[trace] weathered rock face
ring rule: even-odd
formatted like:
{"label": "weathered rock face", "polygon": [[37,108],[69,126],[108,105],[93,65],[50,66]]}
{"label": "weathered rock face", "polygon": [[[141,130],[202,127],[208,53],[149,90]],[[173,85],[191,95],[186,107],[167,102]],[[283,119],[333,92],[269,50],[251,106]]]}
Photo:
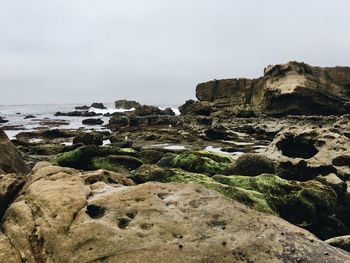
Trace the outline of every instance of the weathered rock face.
{"label": "weathered rock face", "polygon": [[20,154],[17,149],[8,138],[4,131],[0,129],[0,173],[12,173],[25,174],[28,172],[28,168],[24,162]]}
{"label": "weathered rock face", "polygon": [[34,169],[29,181],[21,194],[10,207],[4,216],[0,238],[0,262],[121,262],[279,262],[297,262],[300,258],[306,262],[350,262],[350,254],[321,242],[311,234],[274,216],[259,213],[201,186],[195,185],[148,183],[142,185],[125,187],[103,179],[90,181],[91,173],[81,173],[73,169],[51,166],[41,162]]}
{"label": "weathered rock face", "polygon": [[350,67],[339,67],[329,68],[313,67],[304,63],[290,62],[282,65],[269,66],[265,69],[263,77],[256,79],[236,79],[216,80],[205,83],[199,84],[196,89],[196,96],[201,101],[205,101],[212,102],[214,107],[225,107],[242,106],[247,105],[251,106],[256,114],[281,115],[293,114],[298,115],[321,115],[342,114],[350,112]]}
{"label": "weathered rock face", "polygon": [[340,130],[332,128],[316,128],[310,125],[304,126],[291,126],[281,131],[276,137],[265,154],[267,156],[278,163],[277,173],[282,177],[287,179],[304,181],[312,179],[320,175],[327,175],[332,173],[336,174],[345,180],[350,176],[350,164],[348,160],[350,159],[350,148],[349,150],[350,139]]}

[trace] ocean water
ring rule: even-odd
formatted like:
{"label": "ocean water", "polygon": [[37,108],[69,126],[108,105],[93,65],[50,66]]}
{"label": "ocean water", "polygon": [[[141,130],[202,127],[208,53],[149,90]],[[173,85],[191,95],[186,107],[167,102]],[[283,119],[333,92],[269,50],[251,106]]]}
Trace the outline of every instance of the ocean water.
{"label": "ocean water", "polygon": [[[82,117],[54,116],[57,111],[64,112],[69,112],[74,111],[76,106],[79,106],[83,104],[35,104],[30,105],[0,105],[0,116],[9,121],[8,123],[0,124],[0,127],[5,126],[20,126],[15,130],[4,130],[11,140],[20,132],[25,131],[31,131],[46,125],[41,125],[40,122],[44,120],[64,120],[70,123],[67,125],[61,125],[49,128],[58,128],[73,129],[84,128],[90,130],[98,130],[107,129],[102,126],[87,126],[82,124],[82,120],[87,118]],[[92,108],[88,111],[105,114],[107,113],[122,112],[127,111],[123,109],[114,109],[114,103],[103,103],[107,109],[98,109]],[[99,116],[95,117],[88,117],[91,118],[99,118],[103,120],[104,124],[108,124],[109,118],[110,117]],[[177,106],[170,106],[178,116],[179,112]],[[31,119],[23,119],[28,115],[33,115],[37,118]],[[167,106],[162,105],[158,108],[164,109]],[[23,126],[23,128],[19,127]]]}

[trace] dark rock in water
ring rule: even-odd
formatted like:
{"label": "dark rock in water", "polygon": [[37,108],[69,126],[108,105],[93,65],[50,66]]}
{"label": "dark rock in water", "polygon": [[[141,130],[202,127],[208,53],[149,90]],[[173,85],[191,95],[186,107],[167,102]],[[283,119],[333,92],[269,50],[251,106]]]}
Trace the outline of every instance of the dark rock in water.
{"label": "dark rock in water", "polygon": [[115,103],[115,108],[118,109],[125,109],[129,110],[133,108],[136,108],[141,106],[141,104],[133,100],[117,100]]}
{"label": "dark rock in water", "polygon": [[56,111],[55,116],[61,116],[78,117],[91,117],[100,116],[103,114],[99,113],[92,112],[86,111],[75,111],[71,112],[65,113],[59,112],[57,112]]}
{"label": "dark rock in water", "polygon": [[81,143],[85,145],[103,145],[103,135],[99,133],[96,133],[93,132],[89,133],[85,133],[82,135],[80,135],[76,136],[73,140],[73,144],[79,144]]}
{"label": "dark rock in water", "polygon": [[350,112],[350,67],[339,67],[329,68],[313,67],[304,63],[294,62],[290,62],[282,65],[269,66],[265,69],[263,77],[256,79],[236,79],[216,80],[199,84],[196,89],[196,96],[202,102],[208,102],[217,108],[231,108],[235,106],[243,107],[249,104],[256,115],[265,114],[279,116],[291,114],[296,115],[321,115],[344,114]]}
{"label": "dark rock in water", "polygon": [[197,115],[204,116],[209,116],[213,111],[212,107],[211,107],[209,102],[201,101],[187,100],[184,105],[180,106],[179,109],[181,115],[192,115],[199,116]]}
{"label": "dark rock in water", "polygon": [[10,121],[7,120],[2,117],[0,117],[0,123],[6,123]]}
{"label": "dark rock in water", "polygon": [[92,109],[93,108],[102,109],[107,109],[104,105],[103,103],[95,103],[91,104]]}
{"label": "dark rock in water", "polygon": [[69,125],[69,121],[65,120],[53,119],[54,120],[48,119],[43,119],[41,120],[37,120],[39,123],[39,125],[49,127],[58,127],[64,125]]}
{"label": "dark rock in water", "polygon": [[89,118],[91,119],[86,119],[82,121],[82,124],[87,125],[101,125],[105,122],[101,119],[97,119]]}
{"label": "dark rock in water", "polygon": [[15,146],[8,138],[4,131],[0,128],[0,173],[10,173],[25,174],[29,172],[29,170],[27,166],[24,162],[21,155]]}
{"label": "dark rock in water", "polygon": [[75,133],[72,131],[57,129],[53,129],[49,130],[46,130],[41,133],[42,137],[49,138],[68,138],[73,136],[71,135]]}
{"label": "dark rock in water", "polygon": [[26,119],[33,119],[37,117],[33,115],[32,115],[27,115],[23,118]]}
{"label": "dark rock in water", "polygon": [[88,110],[92,107],[85,105],[81,106],[77,106],[76,105],[75,110]]}

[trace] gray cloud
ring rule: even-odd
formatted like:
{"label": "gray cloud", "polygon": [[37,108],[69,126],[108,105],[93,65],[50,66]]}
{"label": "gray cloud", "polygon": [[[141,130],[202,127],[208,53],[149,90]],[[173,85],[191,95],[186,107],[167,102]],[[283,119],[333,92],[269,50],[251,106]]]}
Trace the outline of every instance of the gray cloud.
{"label": "gray cloud", "polygon": [[0,0],[0,104],[85,102],[98,101],[113,101],[119,98],[137,99],[145,103],[181,103],[186,99],[194,97],[195,85],[199,82],[215,78],[244,77],[256,77],[261,75],[263,68],[269,64],[283,63],[290,60],[304,61],[311,64],[325,66],[350,65],[350,18],[348,14],[350,2],[346,0],[321,1],[317,0],[297,0],[291,1],[269,0],[262,1],[258,0],[121,0]]}

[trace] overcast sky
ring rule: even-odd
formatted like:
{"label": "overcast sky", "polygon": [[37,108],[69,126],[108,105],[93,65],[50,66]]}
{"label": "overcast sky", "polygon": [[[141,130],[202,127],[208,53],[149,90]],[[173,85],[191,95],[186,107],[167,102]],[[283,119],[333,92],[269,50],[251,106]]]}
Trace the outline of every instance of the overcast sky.
{"label": "overcast sky", "polygon": [[350,65],[350,0],[143,0],[0,0],[0,104],[47,103],[66,103],[102,101],[109,102],[123,98],[135,99],[145,103],[177,104],[194,97],[196,84],[215,78],[248,77],[257,77],[261,75],[264,67],[270,64],[284,63],[290,60],[303,61],[310,64],[323,66]]}

